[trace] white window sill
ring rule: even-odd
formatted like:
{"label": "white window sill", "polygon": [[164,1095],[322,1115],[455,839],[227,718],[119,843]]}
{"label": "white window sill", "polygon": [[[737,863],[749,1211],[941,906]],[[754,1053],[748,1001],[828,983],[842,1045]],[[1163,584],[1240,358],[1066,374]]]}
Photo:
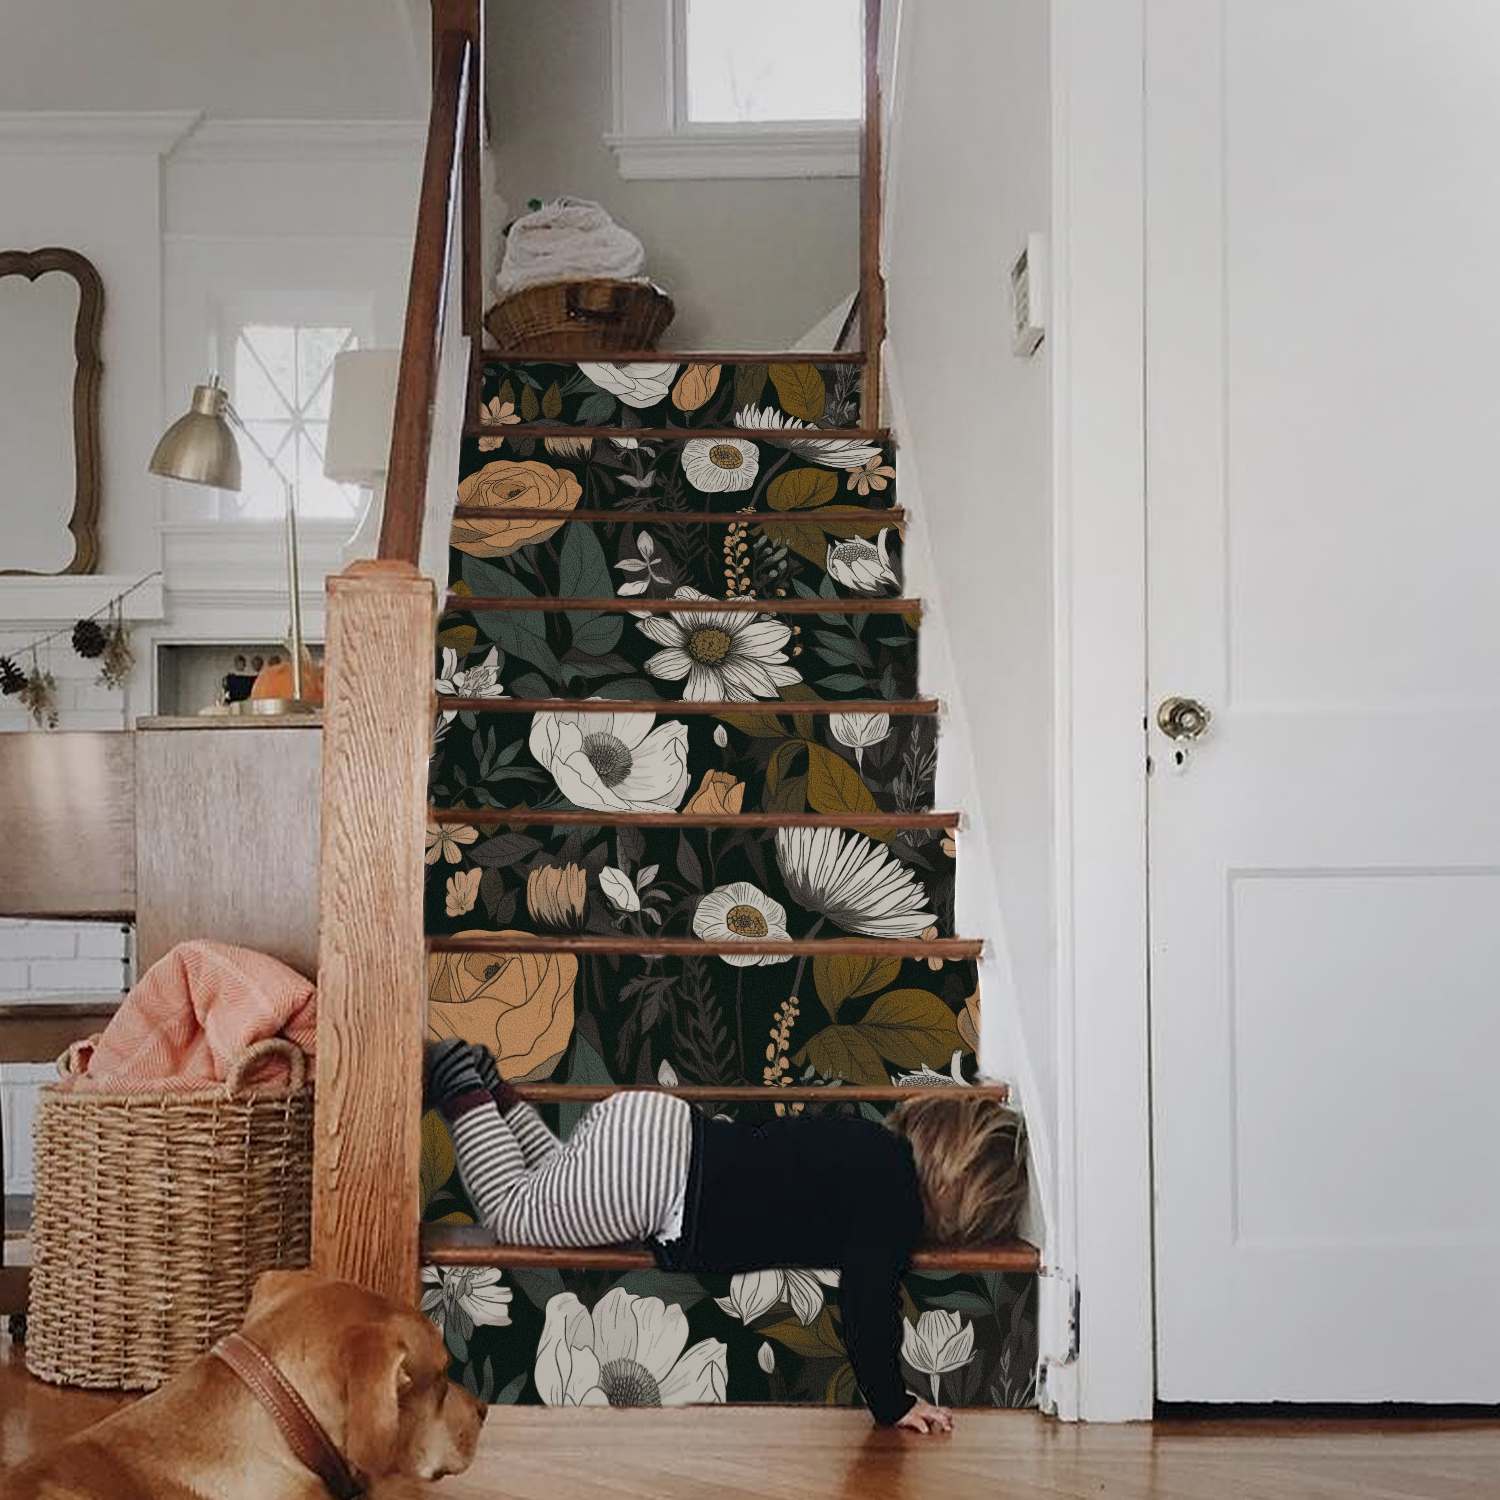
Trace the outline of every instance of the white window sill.
{"label": "white window sill", "polygon": [[738,130],[656,135],[611,133],[603,138],[616,157],[621,177],[627,180],[683,180],[687,179],[857,177],[859,173],[859,132],[856,125],[834,128]]}

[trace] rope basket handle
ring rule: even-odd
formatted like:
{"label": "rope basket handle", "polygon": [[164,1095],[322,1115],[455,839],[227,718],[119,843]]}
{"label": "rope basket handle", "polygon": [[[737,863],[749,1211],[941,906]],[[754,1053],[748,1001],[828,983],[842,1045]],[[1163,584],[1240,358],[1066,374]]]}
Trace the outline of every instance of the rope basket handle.
{"label": "rope basket handle", "polygon": [[87,1070],[88,1058],[99,1039],[98,1034],[88,1038],[72,1042],[62,1054],[56,1059],[55,1068],[60,1079],[67,1080],[82,1076]]}
{"label": "rope basket handle", "polygon": [[[224,1083],[225,1097],[233,1099],[245,1092],[260,1094],[297,1093],[304,1085],[306,1074],[306,1057],[301,1048],[283,1037],[271,1037],[252,1044],[236,1057],[230,1067]],[[258,1085],[247,1091],[245,1087],[245,1076],[267,1059],[279,1056],[288,1068],[288,1079],[284,1084]]]}

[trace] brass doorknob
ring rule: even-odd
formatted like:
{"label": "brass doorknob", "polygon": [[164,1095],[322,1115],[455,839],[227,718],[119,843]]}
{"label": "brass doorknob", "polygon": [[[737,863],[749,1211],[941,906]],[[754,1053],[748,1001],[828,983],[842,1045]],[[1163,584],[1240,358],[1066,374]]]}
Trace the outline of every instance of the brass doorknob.
{"label": "brass doorknob", "polygon": [[1174,740],[1193,740],[1202,736],[1207,729],[1212,717],[1210,711],[1201,703],[1190,698],[1173,696],[1163,700],[1158,709],[1157,722],[1164,735]]}

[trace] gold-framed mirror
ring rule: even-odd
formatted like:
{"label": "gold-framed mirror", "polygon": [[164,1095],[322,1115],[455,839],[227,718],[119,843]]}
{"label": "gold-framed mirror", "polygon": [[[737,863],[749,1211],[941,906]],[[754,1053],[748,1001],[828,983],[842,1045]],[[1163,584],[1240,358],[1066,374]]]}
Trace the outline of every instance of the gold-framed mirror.
{"label": "gold-framed mirror", "polygon": [[97,568],[100,497],[99,431],[100,333],[105,295],[98,271],[84,255],[66,248],[50,247],[32,251],[0,251],[0,386],[7,394],[0,408],[0,514],[4,520],[0,550],[0,574],[41,576],[91,573]]}

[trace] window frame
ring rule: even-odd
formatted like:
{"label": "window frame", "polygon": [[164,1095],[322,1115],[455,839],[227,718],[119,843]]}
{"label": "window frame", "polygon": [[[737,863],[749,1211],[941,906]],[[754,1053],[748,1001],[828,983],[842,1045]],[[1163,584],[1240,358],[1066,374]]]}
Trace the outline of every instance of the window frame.
{"label": "window frame", "polygon": [[861,121],[789,121],[696,123],[686,120],[685,39],[686,0],[611,0],[612,128],[604,140],[616,157],[621,177],[630,180],[668,180],[729,178],[859,177]]}
{"label": "window frame", "polygon": [[[301,290],[278,290],[235,294],[220,300],[217,310],[213,367],[220,371],[232,401],[236,398],[235,372],[238,338],[244,328],[256,325],[293,328],[341,326],[351,330],[356,347],[371,347],[371,310],[366,300]],[[218,490],[220,523],[259,526],[284,524],[282,505],[265,514],[247,513],[242,493]],[[304,511],[299,491],[299,524],[305,530],[323,528],[347,533],[358,522],[362,500],[356,495],[347,517]],[[238,441],[248,448],[252,441],[248,434],[241,434]]]}

